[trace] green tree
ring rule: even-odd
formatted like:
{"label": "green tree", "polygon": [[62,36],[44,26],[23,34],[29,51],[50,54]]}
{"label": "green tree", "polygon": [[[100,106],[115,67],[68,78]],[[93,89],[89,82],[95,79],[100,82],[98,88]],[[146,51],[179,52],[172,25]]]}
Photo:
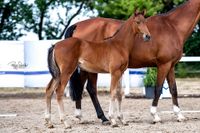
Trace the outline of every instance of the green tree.
{"label": "green tree", "polygon": [[190,38],[189,38],[184,46],[184,51],[187,56],[200,56],[200,27],[199,29],[200,23],[198,23],[198,24],[194,31],[193,32],[193,33]]}
{"label": "green tree", "polygon": [[98,1],[94,2],[94,8],[98,11],[99,15],[99,16],[104,17],[119,19],[127,19],[130,15],[134,14],[133,13],[136,9],[141,10],[147,9],[147,16],[155,15],[157,13],[162,9],[164,5],[163,5],[161,0],[96,0]]}
{"label": "green tree", "polygon": [[[90,5],[90,0],[36,0],[32,3],[29,2],[31,1],[23,0],[0,0],[0,39],[3,40],[18,40],[18,38],[24,35],[25,35],[25,31],[29,32],[33,32],[37,34],[39,40],[48,39],[61,39],[66,29],[74,18],[83,10],[81,9],[89,9]],[[57,15],[56,15],[58,19],[56,21],[51,19],[55,14],[53,16],[52,12],[58,8],[62,8],[64,12],[58,12]],[[75,8],[78,10],[74,11],[74,9]]]}
{"label": "green tree", "polygon": [[[85,8],[86,9],[89,5],[90,1],[86,0],[35,0],[34,4],[34,8],[31,9],[34,11],[32,19],[27,27],[27,28],[32,29],[34,33],[38,34],[38,36],[39,40],[48,39],[61,39],[66,29],[74,18],[80,13],[83,8]],[[66,17],[64,18],[61,17],[61,13],[57,13],[58,20],[57,21],[49,19],[52,17],[51,11],[57,8],[62,8],[64,12],[62,12],[63,15],[64,13]],[[74,12],[76,13],[69,13],[75,6],[78,9]]]}
{"label": "green tree", "polygon": [[23,36],[23,30],[24,28],[23,23],[27,21],[28,20],[26,16],[32,16],[32,12],[30,10],[31,6],[25,3],[25,0],[14,0],[10,1],[0,0],[0,40],[17,40],[19,37]]}

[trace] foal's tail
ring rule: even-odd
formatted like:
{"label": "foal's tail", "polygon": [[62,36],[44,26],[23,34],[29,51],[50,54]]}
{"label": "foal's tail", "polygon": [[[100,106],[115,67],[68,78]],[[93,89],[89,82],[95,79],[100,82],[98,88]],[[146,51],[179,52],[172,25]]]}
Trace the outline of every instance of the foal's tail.
{"label": "foal's tail", "polygon": [[[77,67],[76,70],[75,70],[70,78],[69,83],[69,90],[71,98],[74,101],[80,100],[82,99],[83,87],[83,83],[81,81],[81,76]],[[66,31],[65,35],[65,39],[68,38],[72,37],[75,30],[77,26],[75,25],[73,25],[69,27]]]}
{"label": "foal's tail", "polygon": [[55,45],[53,45],[49,48],[48,53],[48,65],[49,71],[53,78],[56,79],[59,77],[60,73],[60,69],[58,67],[54,57],[54,49]]}

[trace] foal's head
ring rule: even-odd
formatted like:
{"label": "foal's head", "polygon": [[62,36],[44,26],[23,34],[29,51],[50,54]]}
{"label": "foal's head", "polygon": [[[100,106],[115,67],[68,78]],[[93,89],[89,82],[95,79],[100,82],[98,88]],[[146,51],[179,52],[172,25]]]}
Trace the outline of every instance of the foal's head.
{"label": "foal's head", "polygon": [[140,12],[140,13],[136,11],[134,14],[133,18],[134,26],[131,26],[135,29],[132,29],[138,32],[143,34],[143,37],[144,41],[149,41],[151,38],[151,36],[146,24],[146,19],[144,18],[145,12],[146,11]]}

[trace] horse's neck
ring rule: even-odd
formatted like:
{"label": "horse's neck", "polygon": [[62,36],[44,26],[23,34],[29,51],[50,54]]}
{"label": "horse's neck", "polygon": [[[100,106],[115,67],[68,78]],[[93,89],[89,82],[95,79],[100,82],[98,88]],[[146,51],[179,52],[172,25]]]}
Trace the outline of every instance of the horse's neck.
{"label": "horse's neck", "polygon": [[129,18],[121,27],[117,33],[109,40],[113,42],[114,42],[115,45],[121,45],[119,46],[127,49],[130,50],[132,46],[132,44],[134,41],[135,35],[137,34],[135,29],[135,32],[133,28],[132,29],[133,23],[131,19],[132,19],[134,18]]}
{"label": "horse's neck", "polygon": [[172,22],[169,24],[171,24],[175,27],[178,34],[181,42],[185,42],[186,40],[189,36],[193,30],[195,26],[199,20],[200,16],[200,0],[190,0],[173,11],[168,14],[167,17],[170,22]]}

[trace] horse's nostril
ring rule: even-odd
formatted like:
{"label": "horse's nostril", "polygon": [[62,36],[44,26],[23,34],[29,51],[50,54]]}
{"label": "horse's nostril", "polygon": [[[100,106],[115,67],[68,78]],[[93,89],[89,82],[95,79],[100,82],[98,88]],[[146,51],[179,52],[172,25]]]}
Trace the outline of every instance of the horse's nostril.
{"label": "horse's nostril", "polygon": [[146,34],[144,34],[143,37],[144,41],[149,41],[151,38],[151,36]]}
{"label": "horse's nostril", "polygon": [[152,36],[148,35],[145,37],[149,40],[152,38],[150,37]]}

